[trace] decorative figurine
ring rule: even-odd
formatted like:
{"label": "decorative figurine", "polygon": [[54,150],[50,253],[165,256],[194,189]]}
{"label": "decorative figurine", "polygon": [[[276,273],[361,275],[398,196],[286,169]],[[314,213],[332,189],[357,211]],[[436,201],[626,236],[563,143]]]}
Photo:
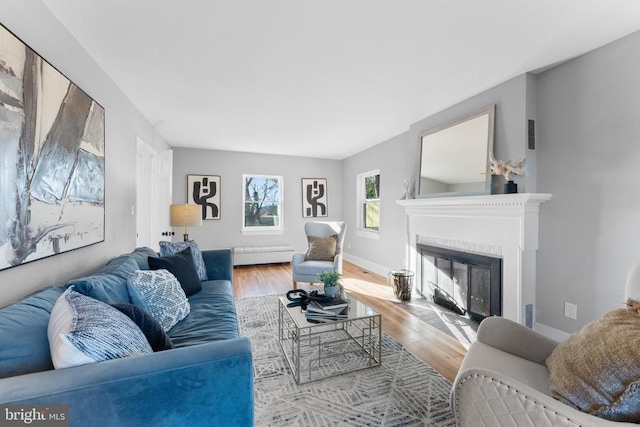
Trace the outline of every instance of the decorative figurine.
{"label": "decorative figurine", "polygon": [[514,164],[512,164],[511,160],[505,161],[495,159],[493,152],[490,152],[490,157],[491,165],[489,173],[482,173],[486,175],[501,175],[505,177],[506,182],[504,188],[504,193],[506,194],[517,193],[517,184],[512,179],[512,175],[522,175],[524,172],[525,159],[523,158]]}

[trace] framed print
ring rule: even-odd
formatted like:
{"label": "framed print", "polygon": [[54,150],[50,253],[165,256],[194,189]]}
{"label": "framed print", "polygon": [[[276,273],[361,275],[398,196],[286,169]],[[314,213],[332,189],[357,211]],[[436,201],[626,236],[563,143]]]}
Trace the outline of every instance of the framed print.
{"label": "framed print", "polygon": [[327,183],[327,179],[309,178],[302,178],[302,213],[304,218],[324,217],[328,216],[328,206]]}
{"label": "framed print", "polygon": [[2,25],[0,27],[0,157],[2,161],[0,168],[0,270],[12,267],[104,241],[105,229],[105,109]]}
{"label": "framed print", "polygon": [[202,220],[219,220],[221,216],[220,195],[220,188],[221,180],[220,176],[210,175],[188,175],[188,192],[187,203],[200,205],[202,209]]}

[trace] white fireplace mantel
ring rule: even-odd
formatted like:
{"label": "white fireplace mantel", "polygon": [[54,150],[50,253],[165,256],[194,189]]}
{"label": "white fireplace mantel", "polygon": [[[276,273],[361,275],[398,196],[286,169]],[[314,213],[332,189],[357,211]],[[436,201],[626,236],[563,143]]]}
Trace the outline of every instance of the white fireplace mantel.
{"label": "white fireplace mantel", "polygon": [[[450,249],[501,257],[503,266],[502,313],[504,317],[532,327],[535,319],[536,252],[538,248],[538,214],[540,205],[551,199],[552,194],[528,193],[516,194],[468,196],[401,200],[396,202],[405,208],[407,219],[407,261],[409,269],[416,272],[416,284],[420,287],[421,273],[420,255],[416,246],[421,243]],[[526,306],[531,306],[528,315]]]}

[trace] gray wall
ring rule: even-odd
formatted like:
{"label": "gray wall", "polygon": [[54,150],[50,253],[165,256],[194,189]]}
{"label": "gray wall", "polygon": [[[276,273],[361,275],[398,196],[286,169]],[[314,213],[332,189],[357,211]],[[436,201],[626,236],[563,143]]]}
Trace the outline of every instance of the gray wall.
{"label": "gray wall", "polygon": [[[349,225],[346,238],[346,258],[381,274],[386,274],[390,269],[405,268],[405,244],[406,238],[404,209],[394,202],[403,196],[403,181],[416,178],[410,173],[416,158],[413,154],[407,132],[406,132],[342,161],[343,188],[343,216]],[[380,221],[379,240],[356,236],[357,212],[356,186],[358,175],[376,169],[380,169]]]}
{"label": "gray wall", "polygon": [[[528,162],[530,156],[535,157],[535,153],[527,149],[527,118],[529,113],[527,107],[527,93],[535,88],[535,82],[530,75],[521,75],[411,125],[407,132],[343,160],[344,191],[343,196],[344,218],[351,225],[347,235],[350,245],[346,251],[353,261],[365,260],[368,268],[383,274],[392,269],[405,267],[406,258],[406,228],[403,208],[395,203],[403,195],[403,181],[407,180],[415,188],[418,172],[420,134],[429,129],[478,111],[492,104],[496,104],[494,151],[497,158],[516,160],[526,156]],[[381,225],[378,241],[355,235],[356,213],[355,191],[357,175],[373,169],[380,169],[381,181]],[[531,177],[535,177],[535,172],[528,163],[525,176],[515,178],[521,193],[535,187],[535,181],[531,182]],[[495,192],[502,192],[503,177],[494,177]]]}
{"label": "gray wall", "polygon": [[69,279],[95,270],[110,258],[123,252],[132,250],[135,246],[136,221],[130,210],[135,203],[136,176],[135,172],[136,134],[160,151],[170,147],[159,137],[153,128],[71,35],[61,25],[43,4],[37,0],[24,1],[0,0],[1,23],[103,106],[106,114],[106,209],[105,242],[12,268],[0,271],[0,306],[4,306],[36,290],[55,284],[64,283]]}
{"label": "gray wall", "polygon": [[[530,178],[535,176],[535,171],[531,170],[528,157],[531,153],[527,148],[527,92],[532,88],[527,84],[531,76],[523,74],[472,97],[444,110],[415,123],[410,126],[411,155],[417,158],[419,151],[420,134],[430,129],[479,111],[492,104],[496,104],[494,142],[494,153],[497,159],[504,160],[517,160],[524,157],[527,162],[525,166],[526,172],[524,176],[517,176],[513,179],[518,185],[519,192],[528,192],[530,187],[535,187]],[[494,193],[501,193],[504,182],[503,177],[493,177]],[[412,166],[412,177],[418,177],[418,161],[413,161]]]}
{"label": "gray wall", "polygon": [[[173,203],[187,203],[187,175],[221,175],[221,220],[205,220],[202,227],[193,227],[189,229],[190,238],[196,240],[201,248],[205,249],[251,245],[290,244],[300,251],[306,249],[307,243],[304,231],[304,223],[314,219],[302,217],[302,178],[326,178],[328,194],[328,216],[316,219],[323,221],[342,220],[342,180],[341,161],[331,160],[210,150],[175,148],[173,170]],[[280,175],[284,177],[284,235],[241,236],[243,212],[242,207],[243,184],[242,174],[255,174]],[[181,230],[175,229],[176,235],[173,240],[181,240]]]}
{"label": "gray wall", "polygon": [[[568,332],[574,331],[612,309],[621,307],[624,301],[624,285],[627,273],[634,262],[640,258],[640,193],[637,188],[640,178],[640,33],[636,33],[538,75],[537,82],[538,148],[538,191],[553,193],[553,199],[542,207],[540,221],[540,244],[537,273],[537,318],[540,323]],[[562,317],[565,300],[578,305],[578,321]]]}

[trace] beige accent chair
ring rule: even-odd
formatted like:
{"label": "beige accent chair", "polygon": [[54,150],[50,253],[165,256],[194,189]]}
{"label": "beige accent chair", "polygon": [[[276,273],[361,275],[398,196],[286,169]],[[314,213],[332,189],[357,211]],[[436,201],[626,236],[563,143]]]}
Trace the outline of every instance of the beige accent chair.
{"label": "beige accent chair", "polygon": [[[451,391],[451,406],[458,426],[466,427],[515,426],[548,427],[565,426],[600,426],[614,427],[638,425],[628,423],[608,421],[579,411],[551,397],[549,389],[550,384],[549,373],[545,363],[558,343],[515,322],[499,317],[491,317],[484,320],[479,327],[476,342],[472,344],[463,361]],[[625,291],[626,298],[640,299],[640,261],[633,266],[628,276]]]}
{"label": "beige accent chair", "polygon": [[305,225],[305,232],[306,236],[327,237],[334,235],[338,235],[338,239],[335,257],[333,261],[327,261],[305,260],[306,253],[295,253],[292,258],[293,288],[297,290],[297,282],[303,282],[314,283],[318,282],[315,276],[324,271],[337,271],[342,273],[343,253],[342,249],[344,242],[347,226],[346,222],[307,222]]}

